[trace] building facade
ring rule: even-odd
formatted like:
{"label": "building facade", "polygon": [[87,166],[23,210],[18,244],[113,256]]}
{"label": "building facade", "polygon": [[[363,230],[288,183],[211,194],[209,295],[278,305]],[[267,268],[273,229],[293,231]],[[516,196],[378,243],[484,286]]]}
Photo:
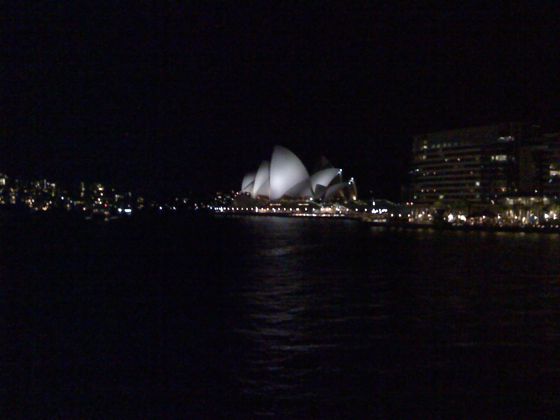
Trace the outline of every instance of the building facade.
{"label": "building facade", "polygon": [[557,200],[560,199],[560,132],[545,134],[543,137],[543,145],[540,158],[541,180],[543,188],[543,192],[545,196],[551,197]]}
{"label": "building facade", "polygon": [[408,199],[418,205],[430,206],[439,203],[450,205],[466,205],[487,203],[501,196],[524,193],[532,193],[540,186],[539,163],[534,157],[532,147],[538,145],[539,134],[537,127],[519,123],[504,123],[495,125],[458,129],[420,135],[414,137]]}

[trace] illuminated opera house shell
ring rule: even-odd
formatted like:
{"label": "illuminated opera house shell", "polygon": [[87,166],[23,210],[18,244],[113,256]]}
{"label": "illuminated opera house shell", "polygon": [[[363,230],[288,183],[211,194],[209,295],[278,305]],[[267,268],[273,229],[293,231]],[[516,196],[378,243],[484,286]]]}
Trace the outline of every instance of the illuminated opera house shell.
{"label": "illuminated opera house shell", "polygon": [[286,198],[320,199],[326,201],[339,197],[356,199],[356,188],[353,178],[346,182],[342,178],[342,170],[333,167],[323,158],[320,168],[310,176],[308,171],[301,161],[293,152],[282,146],[275,146],[270,161],[263,161],[259,166],[256,172],[247,173],[242,180],[241,191],[250,194],[252,198],[264,198],[274,201]]}

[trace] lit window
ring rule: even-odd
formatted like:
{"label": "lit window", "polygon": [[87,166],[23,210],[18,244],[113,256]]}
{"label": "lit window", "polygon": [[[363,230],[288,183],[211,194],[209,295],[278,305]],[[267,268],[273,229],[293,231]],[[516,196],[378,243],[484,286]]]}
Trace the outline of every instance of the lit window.
{"label": "lit window", "polygon": [[501,154],[500,155],[496,155],[492,156],[492,160],[496,161],[501,162],[507,161],[507,155]]}
{"label": "lit window", "polygon": [[512,136],[502,136],[498,138],[498,141],[503,142],[510,142],[514,141],[514,137]]}

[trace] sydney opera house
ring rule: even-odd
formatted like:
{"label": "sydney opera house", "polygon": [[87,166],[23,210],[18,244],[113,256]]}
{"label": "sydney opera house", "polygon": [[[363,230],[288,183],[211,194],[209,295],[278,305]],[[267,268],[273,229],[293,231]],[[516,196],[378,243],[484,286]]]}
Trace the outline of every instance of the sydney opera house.
{"label": "sydney opera house", "polygon": [[242,180],[241,192],[255,199],[266,200],[272,202],[289,199],[311,199],[324,202],[343,200],[356,200],[357,192],[353,177],[346,181],[342,177],[342,169],[333,167],[323,156],[315,172],[311,176],[303,163],[293,152],[282,146],[275,146],[270,161],[265,160],[261,163],[256,172],[247,173]]}

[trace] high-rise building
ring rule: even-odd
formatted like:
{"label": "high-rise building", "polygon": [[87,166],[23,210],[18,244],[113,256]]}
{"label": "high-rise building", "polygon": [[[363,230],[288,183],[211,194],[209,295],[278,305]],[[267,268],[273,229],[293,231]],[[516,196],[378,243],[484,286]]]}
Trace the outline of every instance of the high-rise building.
{"label": "high-rise building", "polygon": [[437,202],[450,204],[461,203],[485,203],[500,196],[532,192],[535,186],[534,180],[537,166],[529,149],[523,149],[535,143],[538,136],[538,127],[517,123],[504,123],[487,126],[458,129],[420,135],[414,137],[410,175],[409,200],[420,205],[431,205]]}

